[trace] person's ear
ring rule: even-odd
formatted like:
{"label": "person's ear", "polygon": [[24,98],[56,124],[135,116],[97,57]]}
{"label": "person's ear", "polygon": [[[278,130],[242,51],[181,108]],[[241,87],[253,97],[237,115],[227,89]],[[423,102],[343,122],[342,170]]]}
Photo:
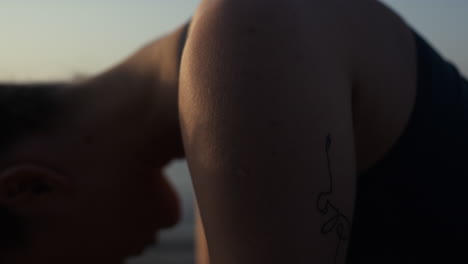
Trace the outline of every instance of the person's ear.
{"label": "person's ear", "polygon": [[25,164],[20,165],[15,165],[0,171],[0,204],[6,205],[7,207],[20,209],[23,207],[35,206],[42,202],[46,202],[58,195],[66,193],[69,189],[70,184],[67,178],[63,175],[50,168],[40,166]]}

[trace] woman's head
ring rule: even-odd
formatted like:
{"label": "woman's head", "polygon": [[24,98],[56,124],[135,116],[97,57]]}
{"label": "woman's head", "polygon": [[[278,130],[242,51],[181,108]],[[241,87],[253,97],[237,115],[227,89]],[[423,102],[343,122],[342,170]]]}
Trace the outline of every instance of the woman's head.
{"label": "woman's head", "polygon": [[57,85],[35,86],[0,86],[0,120],[4,129],[0,132],[0,263],[115,263],[131,255],[136,255],[148,244],[154,242],[154,234],[160,229],[174,225],[179,217],[179,205],[174,191],[162,173],[161,168],[156,167],[150,158],[151,152],[144,148],[143,132],[137,133],[124,126],[120,129],[100,129],[107,126],[119,127],[112,123],[106,124],[104,119],[98,122],[76,118],[79,114],[62,101],[64,89]]}

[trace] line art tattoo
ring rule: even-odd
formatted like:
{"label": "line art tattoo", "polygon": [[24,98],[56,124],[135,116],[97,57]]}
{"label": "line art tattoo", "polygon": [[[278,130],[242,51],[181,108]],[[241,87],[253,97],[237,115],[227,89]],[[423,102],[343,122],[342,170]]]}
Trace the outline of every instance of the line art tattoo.
{"label": "line art tattoo", "polygon": [[339,239],[334,260],[334,263],[337,263],[337,260],[340,254],[340,247],[344,244],[349,240],[350,236],[350,230],[351,224],[348,218],[343,214],[340,211],[329,199],[333,194],[333,176],[331,168],[330,154],[330,150],[332,145],[332,138],[329,133],[326,138],[326,143],[325,147],[327,158],[328,166],[329,184],[329,188],[327,191],[319,193],[317,201],[317,209],[322,215],[327,217],[329,219],[321,226],[321,232],[324,236],[334,231]]}

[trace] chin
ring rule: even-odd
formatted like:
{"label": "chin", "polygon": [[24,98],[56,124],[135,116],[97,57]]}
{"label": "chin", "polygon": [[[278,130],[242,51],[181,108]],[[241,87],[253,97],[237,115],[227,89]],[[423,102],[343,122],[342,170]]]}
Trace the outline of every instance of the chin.
{"label": "chin", "polygon": [[141,240],[142,241],[138,243],[134,243],[129,253],[129,257],[136,257],[141,255],[147,250],[151,247],[153,247],[157,245],[158,243],[157,235],[153,234],[149,238]]}

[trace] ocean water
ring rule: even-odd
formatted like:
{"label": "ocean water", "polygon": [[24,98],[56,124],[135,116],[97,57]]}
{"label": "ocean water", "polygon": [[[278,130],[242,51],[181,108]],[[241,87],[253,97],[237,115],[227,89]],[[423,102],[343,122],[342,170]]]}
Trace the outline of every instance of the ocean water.
{"label": "ocean water", "polygon": [[177,226],[171,229],[159,233],[157,246],[148,248],[142,255],[128,260],[126,264],[189,264],[194,263],[194,245],[193,241],[194,235],[194,195],[191,181],[187,165],[185,161],[175,161],[166,168],[166,173],[178,192],[180,196],[183,215],[181,220]]}

